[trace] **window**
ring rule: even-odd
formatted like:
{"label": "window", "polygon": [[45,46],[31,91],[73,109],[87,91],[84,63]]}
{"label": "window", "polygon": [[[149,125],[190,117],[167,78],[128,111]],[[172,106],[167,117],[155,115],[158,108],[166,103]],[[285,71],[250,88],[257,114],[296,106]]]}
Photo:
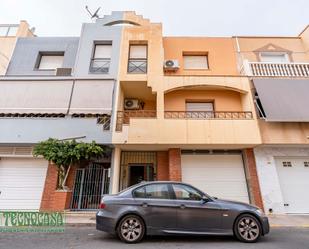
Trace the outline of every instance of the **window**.
{"label": "window", "polygon": [[168,187],[168,184],[150,184],[152,185],[147,185],[145,186],[146,198],[155,199],[170,199]]}
{"label": "window", "polygon": [[0,36],[16,36],[18,30],[18,26],[14,25],[2,26],[0,24]]}
{"label": "window", "polygon": [[266,62],[279,63],[287,63],[289,62],[288,55],[285,53],[268,52],[264,52],[260,54],[261,63],[262,62]]}
{"label": "window", "polygon": [[187,200],[200,201],[202,198],[202,194],[197,190],[189,186],[185,185],[178,184],[174,184],[172,185],[175,195],[176,199],[179,200]]}
{"label": "window", "polygon": [[95,44],[94,49],[93,55],[91,61],[90,72],[95,73],[108,73],[109,71],[110,64],[112,51],[112,44]]}
{"label": "window", "polygon": [[289,161],[286,161],[282,162],[283,167],[292,167],[292,163]]}
{"label": "window", "polygon": [[130,45],[129,52],[128,71],[128,73],[133,73],[142,74],[147,73],[147,45]]}
{"label": "window", "polygon": [[214,111],[214,107],[213,102],[186,102],[186,111],[189,112],[212,112]]}
{"label": "window", "polygon": [[135,190],[134,189],[133,196],[135,198],[145,198],[146,196],[145,187],[140,187],[142,188],[139,188]]}
{"label": "window", "polygon": [[208,56],[205,54],[186,54],[186,52],[183,56],[184,69],[202,70],[208,69]]}
{"label": "window", "polygon": [[61,68],[63,64],[64,54],[64,52],[58,52],[56,53],[40,53],[39,58],[39,62],[37,66],[37,69],[42,70],[54,70],[57,68]]}

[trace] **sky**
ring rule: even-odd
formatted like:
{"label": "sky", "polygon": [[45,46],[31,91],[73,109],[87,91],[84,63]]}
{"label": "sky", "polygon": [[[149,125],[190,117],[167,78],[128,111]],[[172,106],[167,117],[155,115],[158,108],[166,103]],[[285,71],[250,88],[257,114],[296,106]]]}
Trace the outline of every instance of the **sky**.
{"label": "sky", "polygon": [[101,6],[100,17],[117,10],[131,10],[149,19],[153,22],[161,22],[163,25],[163,34],[166,36],[216,36],[251,35],[294,36],[298,35],[309,23],[309,0],[0,0],[0,24],[17,23],[21,20],[27,20],[31,26],[36,28],[36,35],[41,36],[79,36],[82,22],[91,22],[88,14],[85,9],[86,4],[92,11]]}

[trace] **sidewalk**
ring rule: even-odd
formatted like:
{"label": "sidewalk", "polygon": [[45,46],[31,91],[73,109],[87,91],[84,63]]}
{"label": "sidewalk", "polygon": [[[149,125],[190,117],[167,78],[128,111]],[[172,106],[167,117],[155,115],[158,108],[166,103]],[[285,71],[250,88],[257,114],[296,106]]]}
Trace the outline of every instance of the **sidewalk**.
{"label": "sidewalk", "polygon": [[289,214],[291,215],[269,215],[269,220],[271,227],[304,227],[309,228],[309,215],[293,215]]}
{"label": "sidewalk", "polygon": [[[309,228],[309,215],[268,215],[270,224],[271,227],[298,227]],[[74,212],[68,211],[70,212],[65,212],[65,214],[66,224],[74,226],[75,225],[95,225],[95,216],[96,212]]]}

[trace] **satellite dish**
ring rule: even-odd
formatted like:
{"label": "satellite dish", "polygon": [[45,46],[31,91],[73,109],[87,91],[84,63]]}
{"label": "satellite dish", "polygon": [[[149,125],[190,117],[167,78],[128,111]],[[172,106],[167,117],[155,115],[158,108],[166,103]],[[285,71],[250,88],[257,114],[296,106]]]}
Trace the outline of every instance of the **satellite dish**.
{"label": "satellite dish", "polygon": [[99,17],[98,13],[101,8],[100,6],[94,13],[91,13],[91,12],[86,4],[85,8],[90,16],[92,18],[90,19],[98,18],[99,18]]}

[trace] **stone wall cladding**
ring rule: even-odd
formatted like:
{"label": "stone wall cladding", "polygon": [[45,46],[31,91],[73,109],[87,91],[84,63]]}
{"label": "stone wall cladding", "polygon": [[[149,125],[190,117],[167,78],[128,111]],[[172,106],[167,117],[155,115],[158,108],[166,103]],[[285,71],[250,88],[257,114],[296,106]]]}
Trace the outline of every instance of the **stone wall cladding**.
{"label": "stone wall cladding", "polygon": [[245,164],[247,168],[247,176],[249,187],[249,193],[251,197],[251,203],[255,205],[263,209],[264,209],[261,193],[259,180],[256,167],[256,163],[253,149],[250,149],[252,148],[244,150],[245,157],[244,155],[245,161],[246,159]]}
{"label": "stone wall cladding", "polygon": [[174,181],[182,181],[181,162],[181,150],[178,148],[172,148],[168,150],[169,168],[169,180]]}
{"label": "stone wall cladding", "polygon": [[157,153],[157,180],[160,181],[168,181],[169,179],[169,163],[168,152],[166,151],[160,151],[158,152]]}

